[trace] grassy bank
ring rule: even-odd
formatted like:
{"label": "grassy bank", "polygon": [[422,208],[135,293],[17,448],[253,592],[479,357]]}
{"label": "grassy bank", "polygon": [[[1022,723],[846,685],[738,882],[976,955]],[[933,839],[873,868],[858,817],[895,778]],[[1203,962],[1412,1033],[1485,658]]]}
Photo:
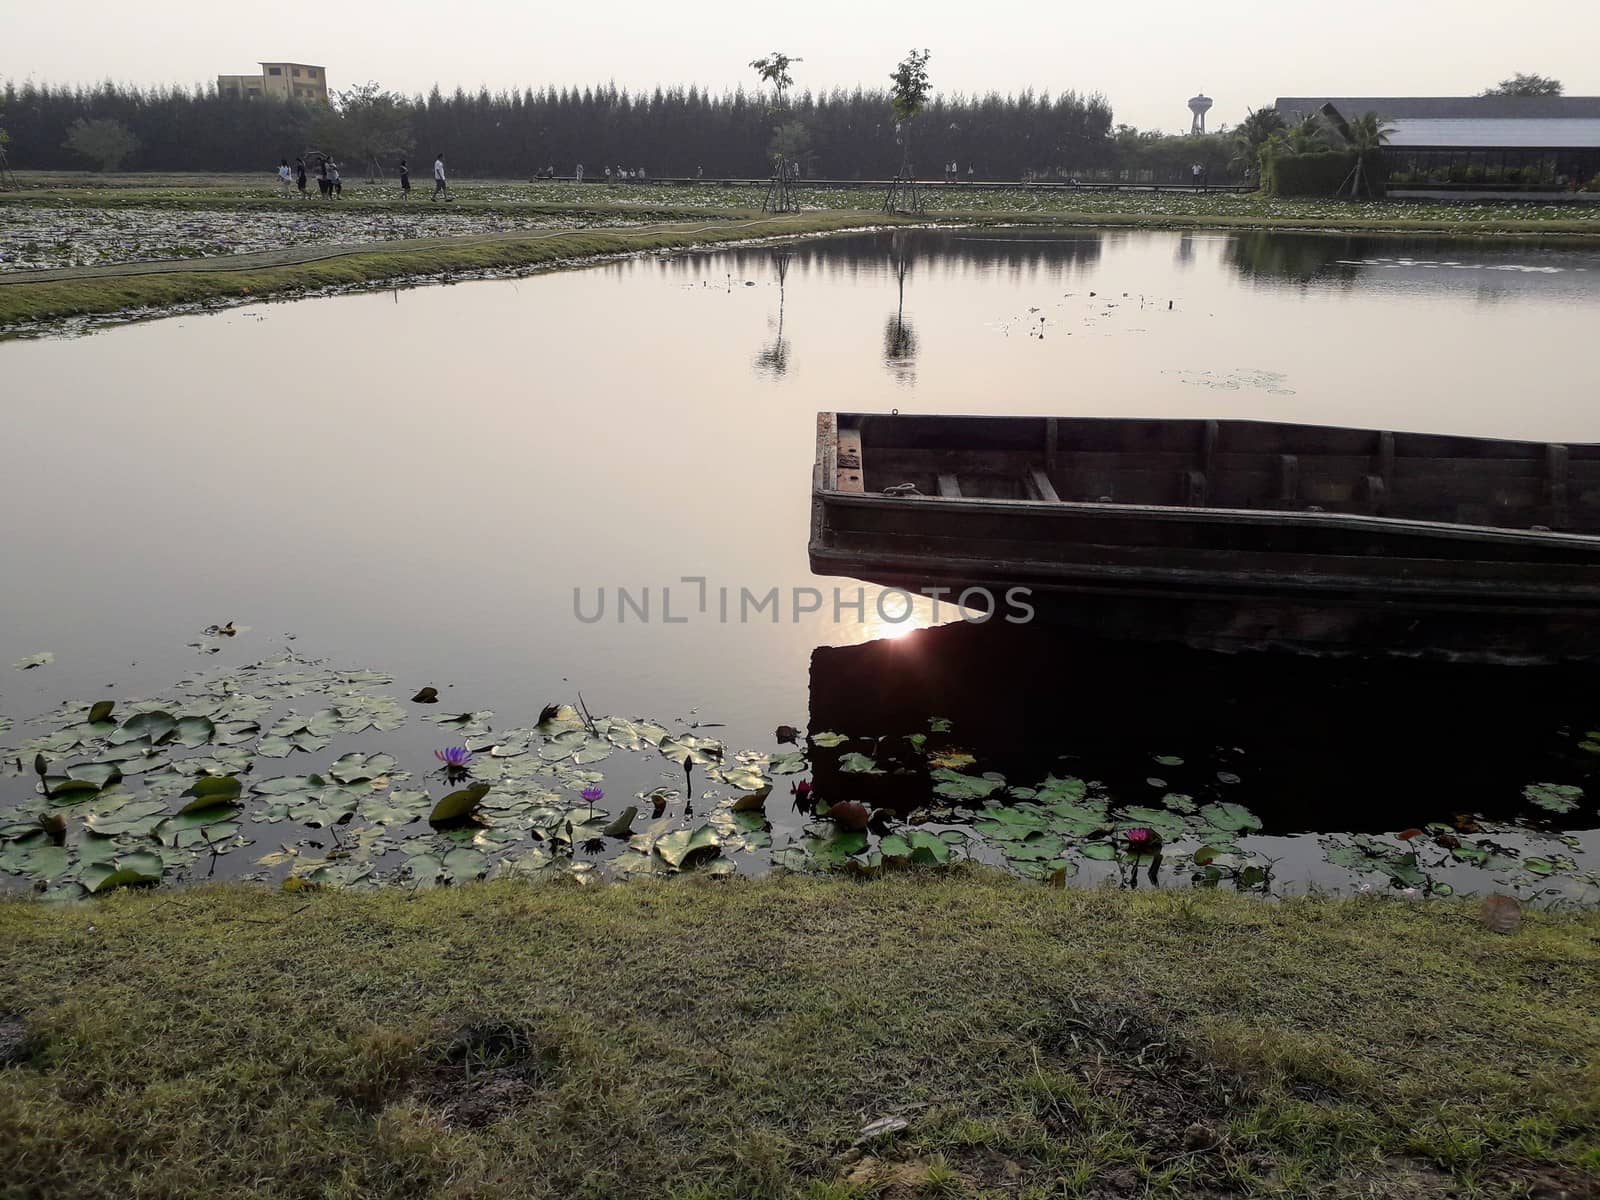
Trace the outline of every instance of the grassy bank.
{"label": "grassy bank", "polygon": [[[857,883],[798,879],[604,888],[498,885],[432,892],[269,894],[239,888],[118,897],[83,907],[0,904],[0,1026],[22,1042],[0,1074],[0,1192],[14,1196],[530,1196],[534,1197],[1169,1196],[1589,1196],[1600,1182],[1600,916],[1535,915],[1509,938],[1484,932],[1466,903],[1314,900],[1267,904],[1234,897],[1045,890],[983,875]],[[868,1121],[903,1116],[908,1127],[851,1150]]]}
{"label": "grassy bank", "polygon": [[375,243],[352,250],[313,247],[281,253],[276,264],[254,255],[247,260],[213,259],[153,268],[150,264],[129,264],[125,271],[96,267],[34,279],[0,276],[0,329],[66,317],[280,296],[331,288],[364,286],[461,272],[532,268],[606,255],[689,247],[737,240],[830,232],[863,224],[861,214],[818,213],[740,220],[704,220],[671,225],[513,233],[454,238],[421,238]]}

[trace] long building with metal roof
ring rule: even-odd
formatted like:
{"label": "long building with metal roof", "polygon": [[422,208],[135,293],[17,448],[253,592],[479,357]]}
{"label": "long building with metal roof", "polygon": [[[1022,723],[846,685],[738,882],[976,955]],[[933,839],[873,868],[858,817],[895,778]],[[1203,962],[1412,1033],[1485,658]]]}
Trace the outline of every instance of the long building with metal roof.
{"label": "long building with metal roof", "polygon": [[1392,128],[1387,149],[1391,187],[1419,186],[1461,189],[1568,190],[1592,184],[1600,175],[1600,97],[1531,96],[1492,96],[1484,97],[1287,97],[1276,100],[1276,110],[1288,125],[1318,114],[1337,124],[1374,111]]}

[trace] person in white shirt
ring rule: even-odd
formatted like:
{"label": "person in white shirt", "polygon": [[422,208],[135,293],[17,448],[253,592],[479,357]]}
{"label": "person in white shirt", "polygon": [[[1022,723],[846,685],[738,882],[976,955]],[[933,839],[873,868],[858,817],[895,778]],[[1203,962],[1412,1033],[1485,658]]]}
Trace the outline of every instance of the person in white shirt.
{"label": "person in white shirt", "polygon": [[442,194],[448,200],[445,170],[442,151],[436,157],[434,168],[435,189],[432,199],[437,201]]}
{"label": "person in white shirt", "polygon": [[289,195],[290,187],[293,178],[291,169],[286,159],[282,159],[277,174],[280,184],[280,194],[285,198]]}

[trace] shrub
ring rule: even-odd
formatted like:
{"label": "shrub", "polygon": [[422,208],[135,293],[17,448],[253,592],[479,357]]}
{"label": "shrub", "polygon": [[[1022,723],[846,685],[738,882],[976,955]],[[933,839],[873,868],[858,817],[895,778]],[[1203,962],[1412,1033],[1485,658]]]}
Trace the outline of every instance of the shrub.
{"label": "shrub", "polygon": [[[1262,154],[1262,187],[1267,194],[1280,196],[1335,195],[1345,183],[1356,165],[1358,156],[1354,151],[1330,151],[1294,154],[1279,148],[1268,147]],[[1387,171],[1381,154],[1372,154],[1367,157],[1365,175],[1372,194],[1381,196],[1385,189]]]}

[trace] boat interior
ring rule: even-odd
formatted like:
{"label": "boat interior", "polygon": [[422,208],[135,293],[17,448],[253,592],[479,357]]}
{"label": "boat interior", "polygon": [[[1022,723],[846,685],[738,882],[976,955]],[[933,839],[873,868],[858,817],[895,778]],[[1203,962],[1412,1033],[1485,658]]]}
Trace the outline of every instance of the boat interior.
{"label": "boat interior", "polygon": [[964,499],[1356,514],[1519,530],[1546,529],[1585,534],[1600,533],[1600,444],[1566,445],[1249,421],[1096,418],[956,417],[837,413],[836,470],[827,491]]}

